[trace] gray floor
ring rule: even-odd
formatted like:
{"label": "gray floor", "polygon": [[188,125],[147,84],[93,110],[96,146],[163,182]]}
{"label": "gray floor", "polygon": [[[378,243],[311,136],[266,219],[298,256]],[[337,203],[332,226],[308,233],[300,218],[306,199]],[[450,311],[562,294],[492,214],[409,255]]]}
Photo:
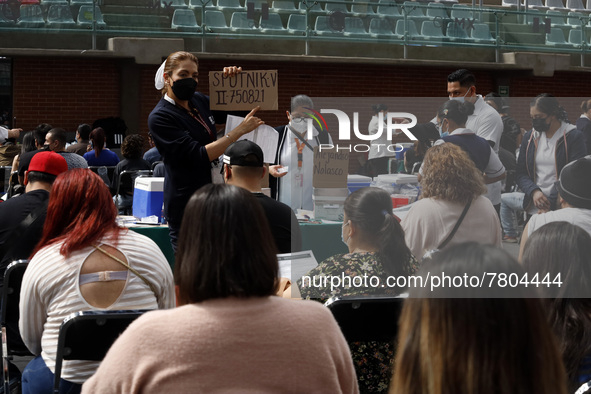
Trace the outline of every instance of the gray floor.
{"label": "gray floor", "polygon": [[502,245],[503,249],[513,256],[516,259],[518,259],[519,250],[520,246],[519,243],[513,243],[503,242]]}

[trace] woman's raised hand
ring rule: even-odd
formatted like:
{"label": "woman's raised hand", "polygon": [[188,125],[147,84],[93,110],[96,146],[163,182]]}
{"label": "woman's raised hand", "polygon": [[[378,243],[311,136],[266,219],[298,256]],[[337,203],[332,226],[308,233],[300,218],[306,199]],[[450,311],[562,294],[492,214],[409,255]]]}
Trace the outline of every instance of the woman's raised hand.
{"label": "woman's raised hand", "polygon": [[224,67],[223,70],[223,76],[227,76],[231,77],[236,75],[242,72],[242,67],[232,66],[228,67]]}
{"label": "woman's raised hand", "polygon": [[242,135],[247,134],[261,125],[265,122],[259,118],[255,116],[256,112],[260,109],[260,106],[257,106],[248,114],[242,122],[241,125],[243,130]]}

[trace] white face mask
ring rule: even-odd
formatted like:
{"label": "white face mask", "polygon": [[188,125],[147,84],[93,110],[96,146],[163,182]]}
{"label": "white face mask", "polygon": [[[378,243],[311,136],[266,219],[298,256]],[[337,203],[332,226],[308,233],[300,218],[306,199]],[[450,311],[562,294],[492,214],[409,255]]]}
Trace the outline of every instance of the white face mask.
{"label": "white face mask", "polygon": [[[298,118],[298,121],[294,120],[294,118],[292,118],[292,119],[289,123],[290,128],[294,131],[300,134],[303,134],[307,139],[308,123],[308,119],[306,118]],[[318,132],[314,125],[312,123],[312,135],[314,135],[318,134]]]}
{"label": "white face mask", "polygon": [[301,134],[301,133],[305,133],[307,130],[307,122],[305,121],[296,122],[292,120],[293,121],[290,121],[289,125],[292,130],[297,132]]}

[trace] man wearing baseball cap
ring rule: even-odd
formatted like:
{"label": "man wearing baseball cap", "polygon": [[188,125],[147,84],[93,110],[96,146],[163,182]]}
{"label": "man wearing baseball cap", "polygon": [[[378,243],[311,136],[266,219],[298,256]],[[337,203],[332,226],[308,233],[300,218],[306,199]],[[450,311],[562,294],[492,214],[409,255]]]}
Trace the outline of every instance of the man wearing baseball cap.
{"label": "man wearing baseball cap", "polygon": [[559,179],[555,184],[558,191],[558,205],[560,209],[541,214],[533,215],[524,230],[522,238],[520,256],[523,251],[524,246],[527,239],[537,229],[548,223],[556,221],[565,221],[577,225],[585,230],[591,235],[591,155],[572,162],[563,167]]}
{"label": "man wearing baseball cap", "polygon": [[246,140],[241,140],[230,145],[224,153],[223,158],[224,167],[222,168],[225,183],[241,187],[252,192],[261,204],[269,222],[279,253],[289,253],[301,250],[301,233],[295,215],[289,206],[264,195],[261,189],[261,180],[268,174],[265,166],[262,149],[256,143]]}
{"label": "man wearing baseball cap", "polygon": [[0,204],[0,272],[4,272],[7,265],[15,260],[28,258],[41,237],[47,209],[47,204],[51,187],[58,174],[68,170],[66,160],[60,155],[52,151],[38,152],[32,159],[28,169],[25,173],[24,182],[26,186],[25,193]]}

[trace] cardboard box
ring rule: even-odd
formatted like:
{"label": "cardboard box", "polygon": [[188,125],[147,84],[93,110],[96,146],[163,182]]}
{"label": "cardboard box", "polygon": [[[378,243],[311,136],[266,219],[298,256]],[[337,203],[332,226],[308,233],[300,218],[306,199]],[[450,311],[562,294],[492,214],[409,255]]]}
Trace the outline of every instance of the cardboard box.
{"label": "cardboard box", "polygon": [[313,195],[315,219],[320,219],[338,221],[342,221],[344,214],[344,203],[349,193],[348,188],[314,188]]}
{"label": "cardboard box", "polygon": [[133,200],[133,217],[142,218],[154,215],[160,217],[161,217],[163,202],[163,193],[164,177],[138,177],[135,181]]}

